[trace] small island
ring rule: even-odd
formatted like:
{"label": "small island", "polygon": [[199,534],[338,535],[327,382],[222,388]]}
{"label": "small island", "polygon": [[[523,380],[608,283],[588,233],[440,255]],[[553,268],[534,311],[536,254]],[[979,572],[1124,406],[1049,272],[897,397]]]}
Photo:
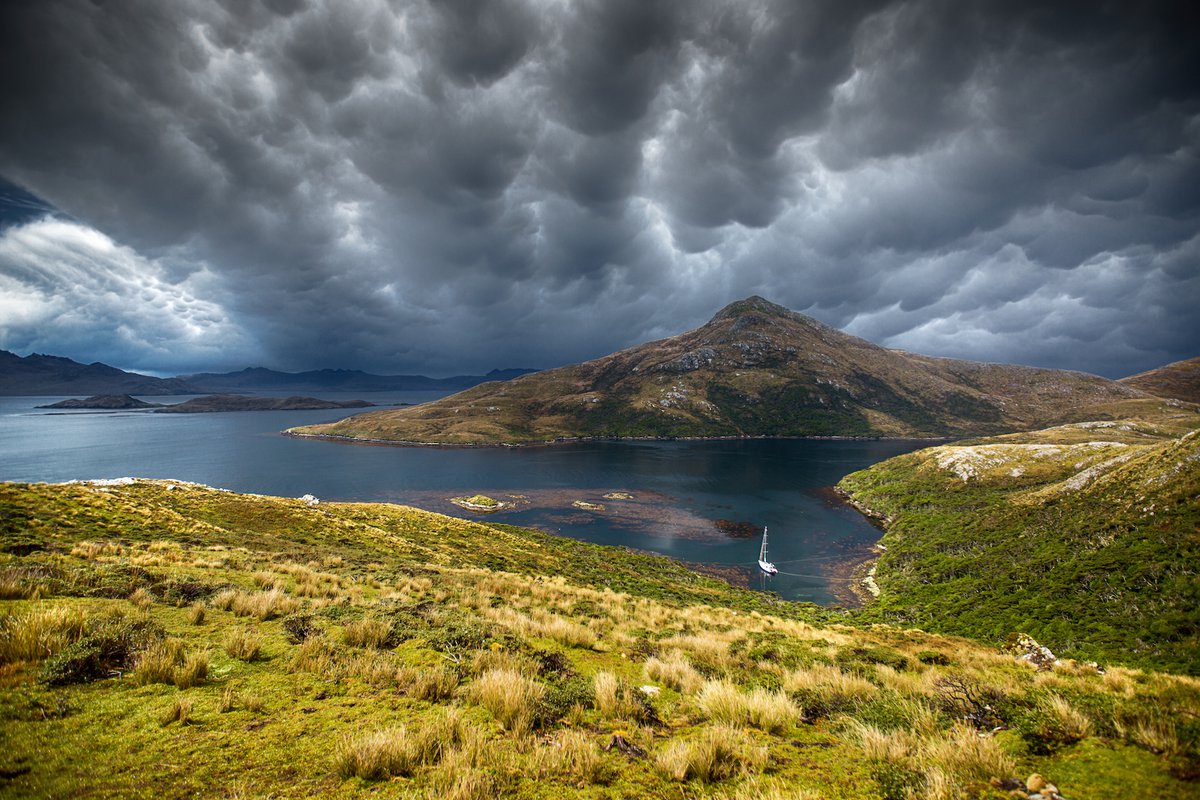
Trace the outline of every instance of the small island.
{"label": "small island", "polygon": [[126,394],[107,394],[103,395],[96,395],[83,399],[69,399],[46,405],[36,406],[36,408],[53,409],[61,409],[120,410],[162,408],[162,404],[145,402]]}
{"label": "small island", "polygon": [[469,497],[462,497],[450,498],[450,502],[464,509],[480,513],[491,513],[508,507],[512,505],[481,494],[477,494]]}
{"label": "small island", "polygon": [[133,410],[152,409],[156,413],[202,413],[244,411],[282,411],[305,410],[346,409],[373,407],[375,404],[363,400],[337,401],[297,396],[283,398],[269,397],[255,397],[231,394],[215,394],[195,398],[176,404],[163,404],[146,402],[127,395],[98,395],[82,399],[69,399],[36,408],[86,410]]}
{"label": "small island", "polygon": [[341,401],[326,400],[310,397],[295,396],[283,398],[267,397],[255,397],[231,394],[216,394],[196,398],[177,404],[162,407],[154,413],[202,413],[236,411],[279,411],[342,409],[371,407],[375,404],[363,400]]}

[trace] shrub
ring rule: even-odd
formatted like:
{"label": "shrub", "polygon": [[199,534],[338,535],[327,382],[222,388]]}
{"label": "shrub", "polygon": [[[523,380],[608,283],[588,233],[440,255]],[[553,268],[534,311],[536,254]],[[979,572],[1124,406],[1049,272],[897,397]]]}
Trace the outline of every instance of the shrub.
{"label": "shrub", "polygon": [[859,672],[867,672],[867,667],[876,664],[883,664],[899,671],[907,670],[912,666],[908,658],[898,651],[884,646],[854,646],[839,650],[835,657],[835,661],[847,670]]}
{"label": "shrub", "polygon": [[761,769],[767,761],[767,748],[755,745],[747,734],[739,729],[723,726],[715,726],[704,730],[699,736],[689,740],[676,740],[667,745],[655,758],[657,768],[671,779],[682,782],[695,779],[704,782],[715,782],[739,774]]}
{"label": "shrub", "polygon": [[312,637],[321,633],[321,628],[315,624],[311,615],[305,614],[293,614],[286,617],[281,621],[281,625],[289,642],[293,644],[299,644]]}
{"label": "shrub", "polygon": [[584,678],[576,676],[560,682],[550,684],[543,699],[541,717],[548,722],[557,721],[572,714],[577,707],[585,708],[594,704],[595,696],[592,682]]}
{"label": "shrub", "polygon": [[[130,667],[140,651],[161,640],[162,629],[148,620],[134,620],[119,614],[87,620],[86,628],[78,640],[60,650],[48,659],[39,673],[39,680],[50,685],[63,685],[93,681],[108,677]],[[43,634],[43,643],[59,639],[64,632],[60,630],[58,634]]]}

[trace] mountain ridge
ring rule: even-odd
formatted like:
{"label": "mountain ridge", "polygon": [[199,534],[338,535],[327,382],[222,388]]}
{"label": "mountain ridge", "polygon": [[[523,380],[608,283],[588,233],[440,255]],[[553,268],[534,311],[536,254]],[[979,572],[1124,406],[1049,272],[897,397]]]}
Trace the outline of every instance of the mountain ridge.
{"label": "mountain ridge", "polygon": [[1140,390],[1085,373],[939,358],[887,349],[755,296],[726,305],[701,327],[667,338],[636,345],[607,356],[522,377],[505,384],[485,384],[435,402],[408,409],[359,415],[331,425],[292,429],[290,433],[430,444],[522,444],[574,438],[639,438],[789,436],[939,437],[992,434],[1033,428],[1083,417],[1108,404],[1150,398]]}
{"label": "mountain ridge", "polygon": [[465,389],[486,381],[502,381],[535,371],[523,368],[495,369],[483,376],[461,375],[444,378],[431,378],[421,375],[377,375],[359,370],[327,369],[290,373],[262,367],[249,367],[228,373],[199,373],[160,378],[127,371],[99,362],[84,364],[65,357],[34,353],[24,357],[0,349],[0,396],[75,395],[170,395],[276,391],[298,392],[331,391],[363,392],[370,391],[452,391]]}

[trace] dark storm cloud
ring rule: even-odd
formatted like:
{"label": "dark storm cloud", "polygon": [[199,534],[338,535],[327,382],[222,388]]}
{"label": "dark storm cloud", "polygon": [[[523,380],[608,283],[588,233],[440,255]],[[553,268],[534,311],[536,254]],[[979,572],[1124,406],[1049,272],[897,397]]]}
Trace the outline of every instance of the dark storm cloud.
{"label": "dark storm cloud", "polygon": [[161,370],[237,367],[254,358],[285,369],[336,366],[441,372],[575,361],[698,324],[729,300],[756,292],[888,345],[947,355],[1072,367],[1119,375],[1200,352],[1192,310],[1200,301],[1200,92],[1200,50],[1191,46],[1185,4],[786,1],[480,0],[193,2],[17,0],[0,9],[0,68],[13,77],[0,92],[0,174],[70,215],[72,220],[28,217],[0,232],[0,347],[50,350]]}

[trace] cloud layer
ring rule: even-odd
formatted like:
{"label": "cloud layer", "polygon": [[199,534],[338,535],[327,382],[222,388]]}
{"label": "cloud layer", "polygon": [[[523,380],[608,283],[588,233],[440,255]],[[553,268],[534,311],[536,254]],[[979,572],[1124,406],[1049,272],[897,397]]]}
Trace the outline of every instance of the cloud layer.
{"label": "cloud layer", "polygon": [[899,2],[469,0],[192,2],[48,0],[5,4],[0,13],[0,67],[31,77],[0,88],[0,174],[45,199],[75,220],[25,220],[0,232],[0,347],[37,349],[163,371],[240,366],[252,358],[282,369],[339,366],[438,373],[573,361],[693,327],[729,301],[755,292],[888,346],[954,356],[1077,368],[1117,376],[1200,352],[1200,157],[1200,57],[1182,4]]}

